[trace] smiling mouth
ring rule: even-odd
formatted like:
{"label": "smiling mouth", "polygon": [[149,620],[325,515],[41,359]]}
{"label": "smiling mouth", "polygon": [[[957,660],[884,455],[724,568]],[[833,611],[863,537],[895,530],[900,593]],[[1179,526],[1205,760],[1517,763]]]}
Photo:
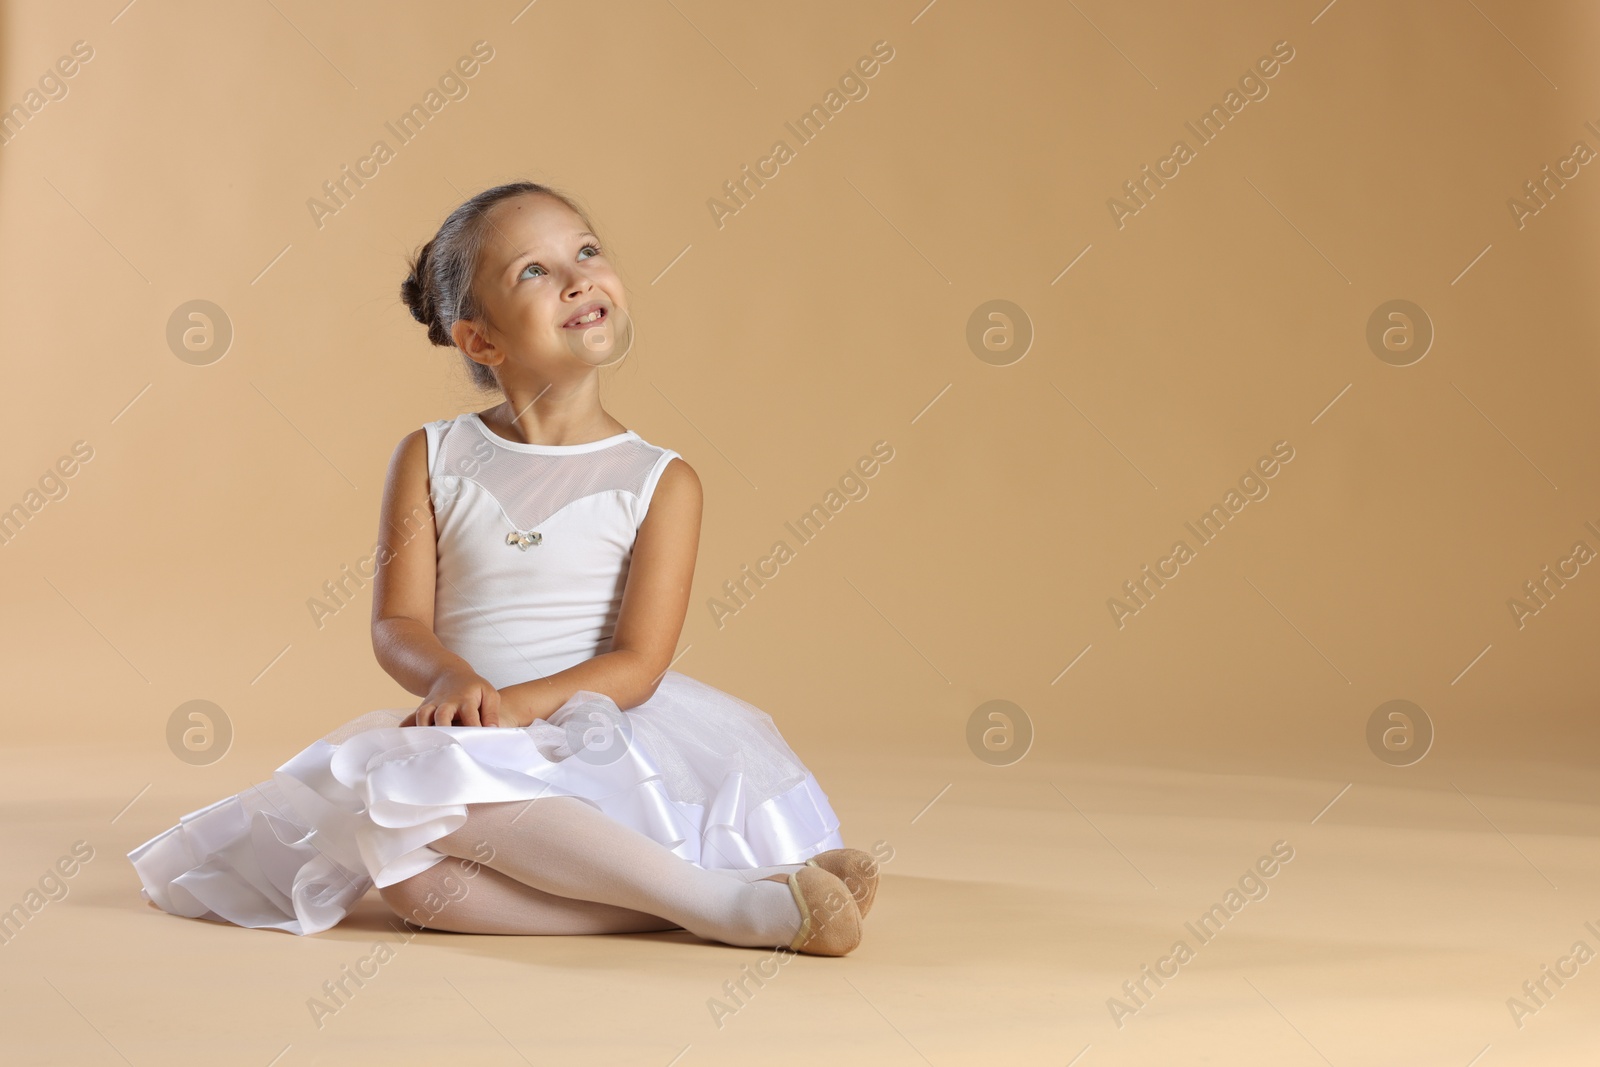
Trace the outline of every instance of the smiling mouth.
{"label": "smiling mouth", "polygon": [[605,307],[600,307],[564,325],[563,329],[579,329],[595,325],[606,320],[608,316]]}

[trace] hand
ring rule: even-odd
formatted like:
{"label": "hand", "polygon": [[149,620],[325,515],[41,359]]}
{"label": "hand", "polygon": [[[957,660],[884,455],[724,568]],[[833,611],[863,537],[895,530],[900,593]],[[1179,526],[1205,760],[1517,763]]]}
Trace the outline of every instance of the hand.
{"label": "hand", "polygon": [[472,670],[449,670],[440,675],[419,707],[398,725],[403,726],[502,726],[500,693],[493,685]]}

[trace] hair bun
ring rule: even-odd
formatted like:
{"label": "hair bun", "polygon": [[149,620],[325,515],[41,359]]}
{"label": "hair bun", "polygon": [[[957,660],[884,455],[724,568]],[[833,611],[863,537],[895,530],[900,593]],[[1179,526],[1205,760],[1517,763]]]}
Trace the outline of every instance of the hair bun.
{"label": "hair bun", "polygon": [[425,325],[431,324],[431,319],[424,309],[423,305],[425,298],[416,276],[412,274],[405,279],[402,285],[402,297],[407,304],[411,314],[416,321]]}
{"label": "hair bun", "polygon": [[435,344],[450,343],[439,339],[443,332],[438,322],[437,301],[429,284],[431,272],[430,256],[435,242],[430,239],[417,253],[412,263],[410,272],[400,286],[400,295],[416,321],[428,327],[429,340]]}

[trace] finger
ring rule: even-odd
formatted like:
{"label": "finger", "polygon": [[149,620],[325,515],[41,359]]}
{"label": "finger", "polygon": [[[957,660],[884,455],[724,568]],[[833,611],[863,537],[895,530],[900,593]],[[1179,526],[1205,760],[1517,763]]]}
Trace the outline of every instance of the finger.
{"label": "finger", "polygon": [[481,719],[477,702],[471,694],[461,702],[461,725],[466,726],[479,727],[483,725]]}
{"label": "finger", "polygon": [[484,714],[487,724],[498,727],[504,724],[500,714],[501,708],[500,694],[497,689],[490,688],[485,693],[483,699]]}
{"label": "finger", "polygon": [[419,706],[415,713],[417,726],[427,726],[431,724],[434,705],[430,703],[425,703]]}

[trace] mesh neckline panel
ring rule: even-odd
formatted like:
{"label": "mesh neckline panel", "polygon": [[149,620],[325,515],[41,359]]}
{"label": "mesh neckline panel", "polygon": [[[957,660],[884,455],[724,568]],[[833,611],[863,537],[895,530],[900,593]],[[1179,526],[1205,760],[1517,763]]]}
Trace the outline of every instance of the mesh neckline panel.
{"label": "mesh neckline panel", "polygon": [[544,447],[583,449],[550,453],[519,451],[493,442],[473,428],[457,423],[447,430],[440,449],[436,475],[474,481],[490,494],[517,530],[531,531],[574,501],[606,491],[623,491],[639,496],[663,450],[647,443],[634,434],[617,435],[616,443],[595,442],[585,443],[602,446],[590,449],[585,445]]}
{"label": "mesh neckline panel", "polygon": [[502,437],[489,428],[478,413],[466,413],[462,419],[473,424],[490,443],[509,451],[553,455],[576,454],[601,449],[628,439],[640,440],[632,430],[625,430],[617,434],[595,441],[563,445],[536,444],[510,441]]}

